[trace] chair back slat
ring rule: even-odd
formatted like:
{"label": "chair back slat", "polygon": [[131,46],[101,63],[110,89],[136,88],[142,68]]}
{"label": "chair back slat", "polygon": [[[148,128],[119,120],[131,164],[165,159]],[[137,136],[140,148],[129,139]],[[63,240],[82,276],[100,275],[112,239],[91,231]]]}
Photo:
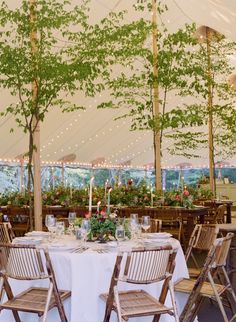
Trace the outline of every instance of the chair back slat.
{"label": "chair back slat", "polygon": [[2,269],[5,275],[12,278],[17,279],[27,280],[27,279],[31,280],[36,279],[44,279],[49,277],[46,269],[45,264],[42,260],[42,254],[45,259],[44,250],[27,245],[18,245],[0,244],[1,260]]}
{"label": "chair back slat", "polygon": [[214,219],[215,223],[222,224],[224,223],[224,216],[226,209],[225,205],[220,205],[216,210],[215,218]]}
{"label": "chair back slat", "polygon": [[13,234],[11,224],[7,222],[3,222],[5,223],[0,223],[0,242],[3,243],[11,243],[12,241],[13,236],[14,238]]}
{"label": "chair back slat", "polygon": [[193,287],[183,310],[180,316],[180,321],[184,322],[191,321],[192,321],[190,318],[193,313],[193,308],[199,298],[200,291],[204,282],[206,281],[208,274],[213,267],[215,266],[216,260],[216,255],[218,251],[219,253],[222,243],[222,239],[220,238],[221,239],[216,239],[215,241],[210,248],[206,259],[203,267],[200,274],[196,280],[196,281]]}
{"label": "chair back slat", "polygon": [[135,249],[127,255],[127,258],[124,271],[123,276],[121,280],[131,283],[140,284],[147,284],[159,281],[165,279],[167,275],[170,262],[170,255],[173,251],[171,246],[167,246],[166,247]]}
{"label": "chair back slat", "polygon": [[231,243],[234,236],[234,234],[233,233],[229,233],[225,236],[227,237],[222,238],[222,242],[221,246],[216,252],[216,256],[214,265],[215,267],[226,266],[226,262],[230,248]]}
{"label": "chair back slat", "polygon": [[193,248],[201,250],[209,250],[212,245],[214,242],[217,236],[219,229],[216,225],[196,225],[195,238],[193,244]]}

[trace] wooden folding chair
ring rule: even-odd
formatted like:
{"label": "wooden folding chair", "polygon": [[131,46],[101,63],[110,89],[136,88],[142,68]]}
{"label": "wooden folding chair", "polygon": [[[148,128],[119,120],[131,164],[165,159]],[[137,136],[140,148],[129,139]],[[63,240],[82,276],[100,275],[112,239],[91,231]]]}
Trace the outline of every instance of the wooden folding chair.
{"label": "wooden folding chair", "polygon": [[[5,302],[0,304],[0,310],[7,309],[12,311],[16,322],[20,322],[18,311],[37,313],[39,317],[42,317],[42,322],[46,322],[48,310],[57,307],[61,322],[66,322],[68,321],[66,317],[62,301],[71,296],[71,291],[58,290],[53,269],[48,252],[46,250],[27,245],[18,245],[6,244],[0,243],[1,261],[1,267],[0,276],[2,281],[0,287],[5,290],[8,300]],[[16,295],[13,294],[8,278],[11,278],[19,280],[30,280],[49,279],[49,288],[32,287]]]}
{"label": "wooden folding chair", "polygon": [[[131,252],[123,254],[118,254],[114,268],[113,274],[111,280],[109,292],[108,294],[101,294],[100,296],[106,303],[106,308],[103,322],[108,322],[110,319],[111,311],[114,310],[117,314],[119,322],[128,321],[129,318],[143,316],[154,316],[153,321],[158,322],[161,314],[169,314],[174,316],[176,322],[179,322],[175,301],[172,282],[171,279],[175,264],[176,250],[173,250],[171,246],[166,246],[164,247],[133,249]],[[163,284],[160,295],[158,300],[147,292],[141,289],[137,290],[118,291],[118,281],[141,285],[155,283],[163,280]],[[168,308],[164,303],[169,289],[170,293],[172,306]],[[123,264],[123,270],[121,270],[121,264]]]}
{"label": "wooden folding chair", "polygon": [[5,243],[11,243],[15,236],[14,235],[14,231],[13,233],[12,227],[10,223],[11,222],[4,222],[0,223],[0,242]]}
{"label": "wooden folding chair", "polygon": [[183,229],[182,220],[179,218],[162,218],[161,220],[161,224],[160,231],[162,232],[166,232],[171,234],[180,241],[184,241],[183,234]]}
{"label": "wooden folding chair", "polygon": [[187,249],[185,255],[185,259],[188,264],[188,262],[191,256],[191,258],[195,267],[190,267],[188,268],[190,277],[196,277],[200,274],[201,270],[200,266],[196,259],[194,255],[194,251],[203,252],[209,251],[209,250],[217,237],[218,231],[219,233],[219,229],[217,225],[203,224],[197,224],[194,229],[191,235]]}
{"label": "wooden folding chair", "polygon": [[205,217],[205,222],[211,224],[223,224],[225,222],[224,219],[226,208],[226,206],[224,205],[220,205],[216,208],[210,209],[209,214],[209,215]]}
{"label": "wooden folding chair", "polygon": [[[175,283],[175,291],[190,294],[187,302],[181,314],[180,319],[181,322],[191,322],[195,319],[204,298],[214,299],[217,303],[222,314],[224,322],[229,322],[236,319],[236,297],[225,269],[226,261],[233,236],[233,233],[228,233],[226,237],[216,239],[209,252],[202,270],[197,280],[191,279],[183,279]],[[227,317],[222,300],[223,293],[225,295],[231,308],[233,315],[230,319]],[[215,283],[214,278],[215,276],[219,276],[220,284]]]}
{"label": "wooden folding chair", "polygon": [[161,232],[159,231],[161,231],[162,221],[158,219],[151,218],[151,225],[150,229],[151,233]]}

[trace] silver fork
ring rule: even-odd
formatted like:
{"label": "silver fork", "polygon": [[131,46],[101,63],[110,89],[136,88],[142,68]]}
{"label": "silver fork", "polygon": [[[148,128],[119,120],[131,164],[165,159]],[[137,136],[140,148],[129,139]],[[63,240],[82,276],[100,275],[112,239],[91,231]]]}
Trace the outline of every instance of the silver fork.
{"label": "silver fork", "polygon": [[109,251],[105,249],[98,249],[97,252],[100,253],[108,253]]}
{"label": "silver fork", "polygon": [[72,253],[81,253],[88,249],[89,248],[84,246],[80,246],[76,248],[75,248],[70,252]]}

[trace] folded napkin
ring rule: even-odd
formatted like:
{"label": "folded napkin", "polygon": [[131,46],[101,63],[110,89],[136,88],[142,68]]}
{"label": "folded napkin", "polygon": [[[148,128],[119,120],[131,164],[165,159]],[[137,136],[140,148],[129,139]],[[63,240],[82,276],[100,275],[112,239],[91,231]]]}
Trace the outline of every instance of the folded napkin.
{"label": "folded napkin", "polygon": [[40,244],[43,240],[43,238],[35,237],[36,238],[30,237],[16,237],[18,238],[14,238],[13,243],[16,244],[21,244],[36,245]]}
{"label": "folded napkin", "polygon": [[33,232],[29,232],[24,235],[26,236],[33,237],[37,237],[37,236],[41,237],[45,237],[45,238],[50,236],[50,232],[40,231],[31,231]]}

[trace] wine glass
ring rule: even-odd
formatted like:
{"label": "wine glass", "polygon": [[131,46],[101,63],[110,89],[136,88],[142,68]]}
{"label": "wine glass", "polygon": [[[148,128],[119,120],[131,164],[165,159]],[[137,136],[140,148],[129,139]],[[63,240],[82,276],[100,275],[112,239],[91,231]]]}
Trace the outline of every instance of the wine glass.
{"label": "wine glass", "polygon": [[56,233],[58,237],[62,237],[62,236],[64,233],[65,228],[65,224],[64,221],[60,221],[56,223]]}
{"label": "wine glass", "polygon": [[69,230],[70,234],[73,234],[74,230],[74,225],[76,218],[76,212],[69,212],[68,217],[69,226]]}
{"label": "wine glass", "polygon": [[138,224],[139,223],[138,214],[131,214],[130,217],[130,225],[129,223],[131,235],[131,239],[136,239]]}
{"label": "wine glass", "polygon": [[81,228],[87,231],[88,232],[90,228],[90,221],[87,219],[83,219],[81,224]]}
{"label": "wine glass", "polygon": [[149,229],[151,225],[150,216],[142,216],[142,219],[141,226],[144,230],[145,232]]}
{"label": "wine glass", "polygon": [[138,225],[139,219],[138,218],[138,214],[130,214],[130,224],[133,225]]}
{"label": "wine glass", "polygon": [[55,234],[56,229],[56,218],[53,216],[55,215],[49,214],[47,216],[46,214],[45,220],[45,224],[48,230],[49,231],[51,236],[50,236],[52,240],[53,234],[54,232]]}
{"label": "wine glass", "polygon": [[87,240],[87,236],[90,229],[90,223],[89,219],[83,219],[81,224],[81,228],[84,232],[84,241]]}
{"label": "wine glass", "polygon": [[75,235],[77,240],[82,243],[84,240],[85,242],[86,234],[86,230],[84,230],[84,229],[80,227],[76,227],[75,230]]}
{"label": "wine glass", "polygon": [[68,220],[69,224],[73,226],[76,218],[76,212],[69,212],[68,216]]}

